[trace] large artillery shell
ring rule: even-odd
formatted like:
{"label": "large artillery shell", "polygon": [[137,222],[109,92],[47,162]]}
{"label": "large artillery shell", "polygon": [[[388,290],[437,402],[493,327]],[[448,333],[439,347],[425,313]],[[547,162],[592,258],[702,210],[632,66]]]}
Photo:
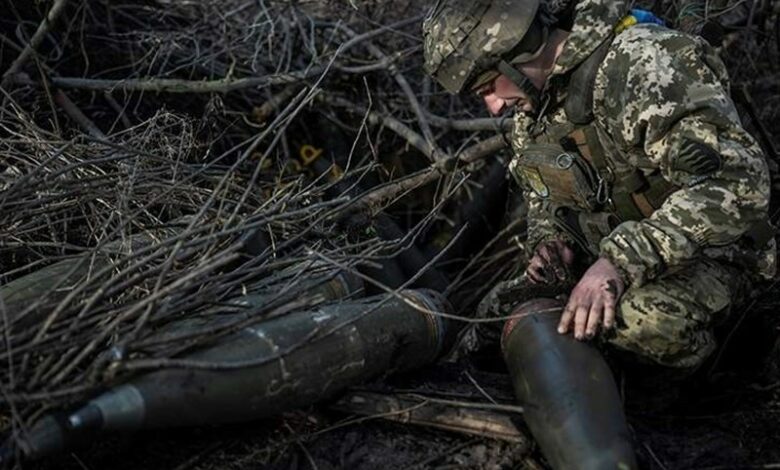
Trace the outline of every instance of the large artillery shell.
{"label": "large artillery shell", "polygon": [[[188,318],[170,323],[157,331],[147,338],[136,343],[135,346],[141,348],[150,344],[157,344],[165,342],[175,342],[183,339],[206,335],[218,329],[238,323],[246,323],[251,317],[242,313],[265,307],[271,304],[287,301],[295,297],[320,297],[320,301],[331,301],[362,296],[364,285],[362,280],[357,274],[347,271],[341,271],[331,267],[310,273],[288,292],[281,294],[280,290],[286,290],[283,281],[273,285],[274,289],[267,289],[262,293],[255,292],[233,298],[195,318]],[[313,269],[310,263],[303,263],[284,270],[291,278],[296,270]],[[324,268],[321,264],[318,268]]]}
{"label": "large artillery shell", "polygon": [[[335,268],[324,269],[320,266],[320,271],[310,275],[301,284],[296,291],[297,296],[306,295],[320,295],[325,300],[336,300],[356,295],[362,291],[364,287],[362,279],[357,275],[348,271],[340,271]],[[227,302],[250,307],[266,305],[277,297],[277,291],[270,294],[249,294]],[[289,268],[288,271],[293,272],[306,268],[307,262]]]}
{"label": "large artillery shell", "polygon": [[110,243],[97,252],[66,259],[35,271],[12,281],[0,287],[0,296],[9,324],[15,324],[15,329],[20,331],[41,321],[53,308],[59,302],[67,297],[73,290],[109,265],[115,255],[128,254],[151,244],[155,238],[146,234],[137,234],[127,240]]}
{"label": "large artillery shell", "polygon": [[507,322],[501,342],[503,353],[517,397],[525,410],[525,421],[553,469],[633,469],[637,467],[619,394],[609,366],[596,348],[591,344],[558,333],[559,311],[563,306],[559,300],[541,298],[525,302],[514,310],[515,318]]}
{"label": "large artillery shell", "polygon": [[[187,359],[200,362],[203,367],[161,370],[139,377],[92,400],[80,410],[66,417],[63,425],[50,418],[32,429],[22,447],[29,457],[42,456],[62,449],[70,436],[81,434],[87,429],[120,430],[246,421],[266,417],[327,398],[349,386],[389,372],[421,366],[435,359],[448,345],[452,336],[441,316],[435,313],[448,310],[446,301],[436,293],[427,291],[403,291],[398,298],[378,297],[291,314],[247,328],[209,348],[189,355]],[[240,369],[230,365],[244,364]]]}

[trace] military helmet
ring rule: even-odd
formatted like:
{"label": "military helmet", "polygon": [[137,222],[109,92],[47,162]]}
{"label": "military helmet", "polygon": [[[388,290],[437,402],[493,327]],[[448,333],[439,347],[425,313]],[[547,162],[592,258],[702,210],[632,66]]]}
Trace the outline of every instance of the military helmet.
{"label": "military helmet", "polygon": [[425,70],[431,75],[449,92],[458,93],[468,86],[472,86],[476,78],[495,69],[499,62],[506,61],[514,64],[529,60],[539,53],[546,40],[546,29],[539,19],[540,0],[439,0],[429,13],[423,23]]}

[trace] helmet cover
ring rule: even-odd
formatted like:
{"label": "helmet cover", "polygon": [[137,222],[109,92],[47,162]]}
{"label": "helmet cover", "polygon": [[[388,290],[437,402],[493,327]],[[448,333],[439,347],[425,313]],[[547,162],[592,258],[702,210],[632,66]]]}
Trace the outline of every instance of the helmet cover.
{"label": "helmet cover", "polygon": [[533,23],[540,5],[540,0],[439,0],[423,22],[425,69],[431,75],[449,92],[458,93],[478,75],[495,68],[497,63],[505,58],[511,60]]}

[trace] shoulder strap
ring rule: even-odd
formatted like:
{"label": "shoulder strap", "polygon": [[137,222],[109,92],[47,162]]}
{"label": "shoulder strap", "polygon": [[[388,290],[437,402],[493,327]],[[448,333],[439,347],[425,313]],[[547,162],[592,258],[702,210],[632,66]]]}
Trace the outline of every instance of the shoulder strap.
{"label": "shoulder strap", "polygon": [[[539,108],[540,104],[540,91],[534,86],[529,78],[523,74],[512,65],[504,60],[500,60],[497,66],[499,72],[507,77],[511,81],[521,90],[528,95],[534,107]],[[542,110],[537,109],[537,112],[542,112]]]}
{"label": "shoulder strap", "polygon": [[598,69],[605,57],[614,38],[614,35],[610,35],[595,51],[572,72],[567,88],[567,94],[564,106],[567,115],[570,121],[576,124],[586,124],[591,122],[594,118],[592,109],[593,107],[593,97],[595,80]]}

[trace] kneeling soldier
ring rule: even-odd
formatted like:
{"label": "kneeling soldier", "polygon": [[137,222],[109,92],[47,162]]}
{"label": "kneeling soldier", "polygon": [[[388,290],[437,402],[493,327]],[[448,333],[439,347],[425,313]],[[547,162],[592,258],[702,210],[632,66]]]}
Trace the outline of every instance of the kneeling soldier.
{"label": "kneeling soldier", "polygon": [[697,369],[716,349],[713,330],[745,296],[752,282],[774,276],[776,258],[772,227],[768,224],[769,174],[763,154],[752,137],[743,129],[729,95],[729,83],[724,65],[706,41],[664,27],[651,13],[628,9],[624,0],[579,0],[562,9],[537,0],[440,0],[424,22],[425,68],[450,93],[470,91],[481,97],[492,114],[515,110],[511,173],[521,187],[528,207],[528,265],[523,278],[539,285],[559,281],[577,260],[588,266],[563,304],[547,299],[530,301],[512,309],[515,318],[505,326],[502,344],[519,399],[525,404],[527,423],[554,468],[634,468],[636,464],[614,381],[599,352],[584,340],[596,337],[625,356],[683,376]]}

